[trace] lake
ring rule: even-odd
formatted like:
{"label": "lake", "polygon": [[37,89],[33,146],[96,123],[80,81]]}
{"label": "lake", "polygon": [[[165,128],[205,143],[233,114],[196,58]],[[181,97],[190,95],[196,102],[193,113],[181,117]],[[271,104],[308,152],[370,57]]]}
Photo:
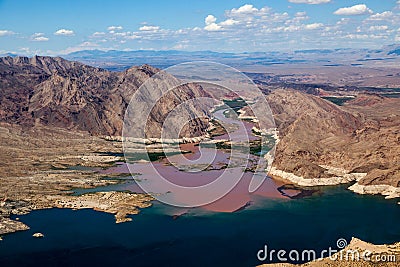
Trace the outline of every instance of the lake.
{"label": "lake", "polygon": [[[0,266],[52,266],[59,265],[82,266],[105,266],[109,265],[122,266],[254,266],[261,263],[255,255],[265,244],[274,249],[309,249],[322,250],[331,246],[335,248],[337,239],[344,238],[348,241],[354,236],[369,242],[380,243],[392,243],[400,240],[400,209],[395,200],[386,200],[382,197],[357,195],[349,191],[343,186],[320,188],[319,194],[299,199],[269,199],[260,196],[258,201],[244,210],[232,213],[214,212],[201,209],[190,209],[183,215],[174,219],[172,215],[177,213],[176,209],[157,202],[150,208],[144,209],[139,215],[133,216],[133,221],[128,223],[115,224],[113,215],[87,210],[75,211],[64,209],[56,209],[36,211],[24,216],[20,216],[21,221],[31,226],[31,230],[8,235],[0,243]],[[41,232],[46,236],[42,239],[35,239],[31,235],[36,232]]]}

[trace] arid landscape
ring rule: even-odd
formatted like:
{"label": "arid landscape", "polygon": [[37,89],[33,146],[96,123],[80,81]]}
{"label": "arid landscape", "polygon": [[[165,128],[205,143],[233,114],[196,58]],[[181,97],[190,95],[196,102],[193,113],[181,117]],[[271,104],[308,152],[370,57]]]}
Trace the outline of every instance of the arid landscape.
{"label": "arid landscape", "polygon": [[[114,214],[118,223],[131,220],[127,215],[137,214],[140,209],[151,206],[152,196],[141,193],[113,192],[101,192],[77,196],[71,195],[73,188],[93,188],[119,183],[118,175],[110,179],[104,179],[110,176],[90,169],[76,169],[75,166],[102,168],[113,166],[117,161],[123,161],[122,143],[117,141],[121,136],[123,106],[114,103],[124,103],[146,77],[157,70],[149,66],[133,67],[123,73],[114,73],[58,58],[43,57],[25,58],[2,58],[2,110],[1,135],[3,141],[1,147],[1,235],[30,228],[18,220],[11,220],[9,216],[26,214],[33,210],[53,208],[92,209]],[[327,185],[350,184],[349,189],[358,194],[381,194],[388,198],[399,198],[400,122],[399,98],[388,98],[375,93],[353,91],[354,98],[339,106],[319,96],[292,89],[276,89],[274,84],[270,87],[263,85],[263,89],[274,116],[279,136],[275,160],[269,174],[275,179],[304,187]],[[197,127],[190,127],[191,131],[182,134],[188,137],[204,135],[207,125],[195,121]],[[210,95],[200,86],[185,87],[189,97]],[[239,111],[245,116],[252,117],[251,109],[244,107]],[[100,92],[96,89],[99,84],[106,86]],[[168,111],[160,109],[157,114]],[[157,123],[157,117],[150,118]],[[87,113],[91,107],[94,112]],[[77,71],[86,73],[77,75]]]}
{"label": "arid landscape", "polygon": [[176,0],[144,2],[130,1],[49,1],[3,0],[0,4],[0,124],[0,266],[228,266],[289,267],[400,266],[400,1],[291,0],[273,1],[196,1],[189,4]]}

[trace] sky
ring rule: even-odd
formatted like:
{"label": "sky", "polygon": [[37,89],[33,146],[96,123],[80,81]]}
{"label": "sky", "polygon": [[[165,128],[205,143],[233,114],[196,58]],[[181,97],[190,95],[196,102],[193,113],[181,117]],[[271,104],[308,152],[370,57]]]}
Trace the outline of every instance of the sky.
{"label": "sky", "polygon": [[379,48],[385,45],[400,43],[400,0],[260,0],[256,1],[226,0],[208,0],[190,1],[174,0],[128,1],[60,0],[56,1],[0,0],[0,54],[13,53],[24,55],[61,55],[83,50],[173,50],[196,51],[210,50],[221,52],[250,52],[287,51],[307,49],[357,48]]}

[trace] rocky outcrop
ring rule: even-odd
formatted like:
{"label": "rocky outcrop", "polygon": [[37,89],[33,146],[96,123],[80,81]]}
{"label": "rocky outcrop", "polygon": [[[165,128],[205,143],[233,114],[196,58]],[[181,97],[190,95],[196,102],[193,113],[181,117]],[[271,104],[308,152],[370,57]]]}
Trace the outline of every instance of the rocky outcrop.
{"label": "rocky outcrop", "polygon": [[18,231],[22,231],[29,230],[29,227],[23,223],[18,221],[12,220],[8,218],[0,216],[0,235],[17,232]]}
{"label": "rocky outcrop", "polygon": [[[271,174],[304,186],[323,185],[329,185],[357,181],[350,189],[358,193],[378,193],[392,197],[398,196],[400,181],[398,164],[400,157],[400,99],[390,99],[372,95],[361,95],[354,100],[347,102],[342,108],[320,98],[294,91],[282,90],[276,90],[267,97],[274,114],[280,137]],[[343,176],[331,171],[333,167],[344,171]]]}
{"label": "rocky outcrop", "polygon": [[151,201],[155,199],[149,195],[124,192],[96,192],[98,193],[87,194],[79,196],[60,196],[48,197],[49,201],[54,203],[53,206],[60,208],[68,208],[76,210],[83,209],[92,209],[108,213],[115,214],[116,224],[133,220],[127,217],[129,215],[139,214],[140,208],[146,208],[151,206],[150,200]]}
{"label": "rocky outcrop", "polygon": [[34,233],[32,236],[36,238],[43,238],[44,236],[44,234],[37,232],[39,233]]}

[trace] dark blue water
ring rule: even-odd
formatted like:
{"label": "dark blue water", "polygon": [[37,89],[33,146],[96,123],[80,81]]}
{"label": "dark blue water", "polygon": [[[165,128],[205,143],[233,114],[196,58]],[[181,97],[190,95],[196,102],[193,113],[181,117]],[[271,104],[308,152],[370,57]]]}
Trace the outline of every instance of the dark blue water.
{"label": "dark blue water", "polygon": [[[209,213],[194,210],[174,220],[171,216],[166,214],[169,208],[156,202],[152,208],[145,209],[129,223],[115,224],[113,215],[87,210],[76,211],[56,209],[37,211],[25,216],[20,216],[21,221],[31,226],[31,230],[8,235],[0,243],[0,266],[254,266],[260,263],[255,255],[266,243],[270,249],[309,249],[322,250],[331,247],[336,248],[336,239],[343,238],[349,240],[354,236],[370,242],[379,243],[389,243],[400,241],[400,207],[395,200],[386,200],[378,196],[363,196],[347,191],[345,186],[324,188],[320,195],[294,200],[275,200],[263,199],[247,209],[236,213]],[[31,236],[36,232],[42,232],[46,236],[42,239],[36,239]]]}

